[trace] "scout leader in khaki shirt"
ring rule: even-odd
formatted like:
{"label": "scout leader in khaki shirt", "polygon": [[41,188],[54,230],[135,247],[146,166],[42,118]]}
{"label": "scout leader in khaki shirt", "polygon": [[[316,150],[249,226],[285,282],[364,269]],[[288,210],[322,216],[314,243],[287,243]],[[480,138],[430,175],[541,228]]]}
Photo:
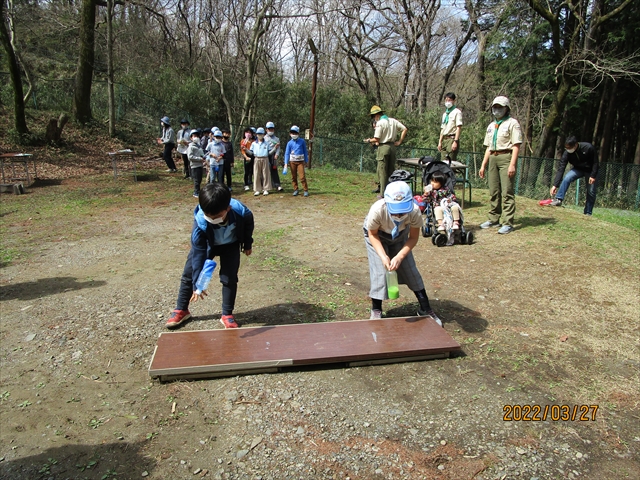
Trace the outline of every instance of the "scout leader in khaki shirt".
{"label": "scout leader in khaki shirt", "polygon": [[[491,155],[510,154],[511,158],[508,173],[510,178],[515,176],[517,160],[520,146],[523,141],[521,129],[519,122],[514,118],[510,117],[510,110],[503,117],[492,122],[488,126],[483,144],[486,148],[481,168],[479,172],[481,178],[484,178],[484,171]],[[505,97],[497,97],[496,100],[500,99]]]}
{"label": "scout leader in khaki shirt", "polygon": [[459,147],[459,142],[462,124],[462,111],[455,106],[456,95],[451,92],[446,94],[445,99],[445,104],[446,110],[443,114],[442,119],[440,136],[437,150],[446,152],[451,160],[456,160]]}

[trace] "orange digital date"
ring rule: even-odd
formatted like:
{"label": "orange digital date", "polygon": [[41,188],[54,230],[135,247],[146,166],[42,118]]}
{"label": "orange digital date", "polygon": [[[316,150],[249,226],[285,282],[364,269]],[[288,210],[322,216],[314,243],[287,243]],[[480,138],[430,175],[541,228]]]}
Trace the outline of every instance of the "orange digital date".
{"label": "orange digital date", "polygon": [[571,406],[567,405],[514,405],[503,405],[503,421],[545,421],[549,420],[554,421],[595,421],[597,411],[600,405],[575,405]]}

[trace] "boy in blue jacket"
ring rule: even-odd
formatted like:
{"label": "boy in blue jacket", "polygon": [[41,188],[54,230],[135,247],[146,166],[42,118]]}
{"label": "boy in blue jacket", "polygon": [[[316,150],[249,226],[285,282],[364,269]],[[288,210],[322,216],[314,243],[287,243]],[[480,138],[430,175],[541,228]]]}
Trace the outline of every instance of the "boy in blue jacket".
{"label": "boy in blue jacket", "polygon": [[195,209],[191,240],[191,248],[187,258],[181,279],[176,308],[172,313],[166,324],[166,328],[176,328],[191,317],[188,307],[190,302],[202,299],[208,294],[205,290],[199,296],[196,292],[195,285],[206,260],[219,256],[219,276],[222,287],[222,312],[221,323],[227,328],[239,328],[233,316],[236,297],[241,250],[248,256],[252,253],[254,218],[252,212],[240,202],[232,198],[227,187],[217,182],[208,184],[200,191],[199,204]]}
{"label": "boy in blue jacket", "polygon": [[304,196],[309,197],[307,181],[305,174],[305,167],[308,163],[308,153],[306,143],[304,139],[299,138],[299,126],[293,125],[290,129],[290,135],[291,139],[287,144],[284,158],[285,168],[284,172],[286,172],[287,167],[290,166],[291,170],[293,190],[294,188],[293,196],[299,195],[298,184],[298,174],[300,174],[300,178],[304,191]]}

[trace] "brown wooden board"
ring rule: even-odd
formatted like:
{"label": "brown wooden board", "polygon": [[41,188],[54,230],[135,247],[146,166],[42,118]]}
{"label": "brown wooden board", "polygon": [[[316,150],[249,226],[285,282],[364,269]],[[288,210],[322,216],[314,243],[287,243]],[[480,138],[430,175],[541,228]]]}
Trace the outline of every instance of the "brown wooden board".
{"label": "brown wooden board", "polygon": [[161,332],[149,369],[150,376],[166,380],[184,378],[200,378],[276,371],[285,367],[322,364],[342,363],[358,365],[395,362],[447,357],[450,352],[459,350],[460,346],[447,332],[429,317],[398,317],[383,319],[239,328],[239,329]]}

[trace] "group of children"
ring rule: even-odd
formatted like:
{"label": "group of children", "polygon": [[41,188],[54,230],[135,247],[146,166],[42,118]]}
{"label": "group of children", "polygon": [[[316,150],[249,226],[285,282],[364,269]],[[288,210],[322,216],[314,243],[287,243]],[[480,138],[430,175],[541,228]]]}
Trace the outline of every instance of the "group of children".
{"label": "group of children", "polygon": [[[177,172],[171,153],[175,146],[182,158],[185,178],[193,178],[194,188],[193,196],[198,198],[205,171],[208,171],[207,182],[226,183],[227,188],[232,192],[232,168],[234,164],[234,153],[229,130],[213,127],[204,131],[200,129],[191,129],[188,119],[181,120],[181,128],[176,134],[171,127],[169,118],[165,116],[161,119],[162,137],[158,139],[158,143],[164,146],[163,156],[168,168],[168,172]],[[244,161],[244,191],[253,188],[255,196],[268,195],[271,190],[283,191],[278,172],[278,163],[281,150],[280,140],[275,133],[275,126],[273,122],[267,122],[264,128],[246,128],[240,143],[240,153]],[[305,167],[308,163],[308,154],[306,142],[299,137],[299,127],[293,125],[290,130],[290,138],[285,150],[283,175],[287,173],[289,166],[292,174],[293,196],[299,195],[298,176],[302,184],[304,197],[309,195],[305,171]]]}

